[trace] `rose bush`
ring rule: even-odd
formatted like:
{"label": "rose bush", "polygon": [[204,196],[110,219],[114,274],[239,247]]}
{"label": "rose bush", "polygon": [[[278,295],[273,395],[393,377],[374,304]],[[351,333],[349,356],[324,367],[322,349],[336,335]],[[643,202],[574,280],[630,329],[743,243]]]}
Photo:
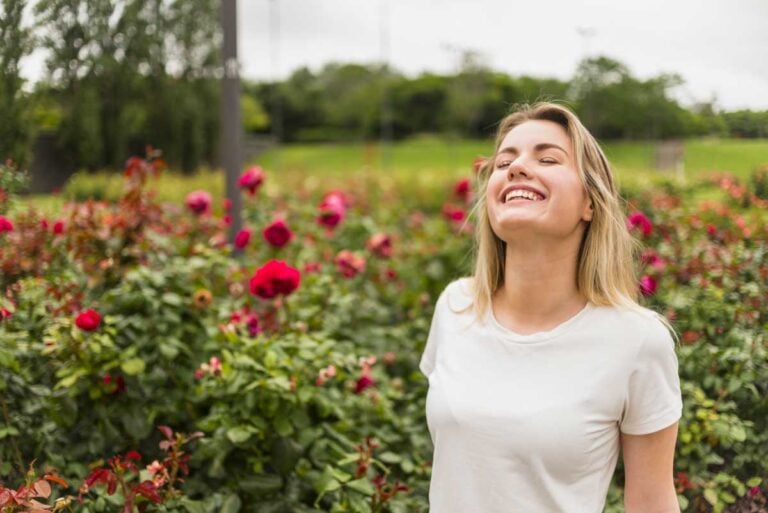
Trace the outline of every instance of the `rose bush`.
{"label": "rose bush", "polygon": [[[374,205],[363,186],[346,191],[300,190],[270,198],[261,186],[267,172],[258,167],[246,170],[239,183],[244,195],[243,226],[263,227],[262,238],[240,235],[235,256],[226,240],[227,217],[217,218],[205,190],[170,206],[156,203],[147,189],[147,177],[162,170],[162,160],[152,155],[126,162],[126,189],[119,201],[70,203],[53,222],[32,209],[4,218],[14,226],[0,237],[0,482],[22,483],[29,461],[54,467],[65,480],[61,497],[78,495],[77,483],[90,481],[82,511],[119,511],[129,498],[141,511],[310,512],[426,512],[431,446],[423,414],[427,383],[417,368],[437,295],[451,279],[470,273],[471,207],[476,176],[448,184],[429,202],[403,195]],[[638,263],[638,286],[647,305],[668,315],[682,337],[678,351],[684,403],[674,478],[683,512],[723,511],[739,500],[763,505],[768,465],[768,376],[766,343],[768,256],[763,177],[745,183],[723,176],[682,186],[666,181],[653,188],[628,190],[627,224],[645,248]],[[185,495],[158,502],[170,475],[161,460],[138,463],[127,454],[156,455],[159,444],[171,439],[157,425],[202,435],[183,463],[189,473],[176,483]],[[621,512],[623,468],[620,462],[605,511]],[[125,472],[126,490],[108,493],[119,472]],[[702,191],[721,200],[692,201]]]}

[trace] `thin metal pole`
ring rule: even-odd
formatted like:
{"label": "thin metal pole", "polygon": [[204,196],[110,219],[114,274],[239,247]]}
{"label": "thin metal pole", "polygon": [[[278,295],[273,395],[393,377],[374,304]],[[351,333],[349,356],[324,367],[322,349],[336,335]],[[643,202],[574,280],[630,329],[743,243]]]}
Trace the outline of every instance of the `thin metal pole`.
{"label": "thin metal pole", "polygon": [[382,67],[381,104],[381,145],[382,149],[381,154],[381,166],[384,171],[388,171],[391,165],[391,145],[393,136],[392,129],[392,112],[390,100],[389,85],[389,17],[388,0],[380,0],[379,26]]}
{"label": "thin metal pole", "polygon": [[[222,121],[222,141],[221,145],[222,161],[226,175],[226,194],[231,203],[231,222],[228,240],[233,244],[236,233],[242,228],[241,209],[242,205],[241,194],[237,183],[242,164],[242,131],[240,107],[240,91],[239,68],[237,56],[237,0],[222,0],[220,11],[223,36],[222,58],[223,64],[221,113]],[[233,245],[233,253],[239,254],[240,250]]]}

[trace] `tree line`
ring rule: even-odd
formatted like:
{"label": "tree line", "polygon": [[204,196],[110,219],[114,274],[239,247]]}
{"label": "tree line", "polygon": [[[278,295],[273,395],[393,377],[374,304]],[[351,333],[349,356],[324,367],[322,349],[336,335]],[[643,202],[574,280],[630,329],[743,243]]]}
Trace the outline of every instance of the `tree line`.
{"label": "tree line", "polygon": [[[22,165],[29,163],[34,136],[41,132],[53,133],[63,156],[73,168],[119,168],[129,153],[142,153],[146,144],[160,148],[171,165],[187,170],[217,163],[219,125],[220,32],[217,0],[0,0],[0,158],[10,158]],[[656,139],[708,135],[742,137],[768,137],[768,111],[721,112],[712,101],[685,108],[672,98],[672,90],[684,82],[678,74],[663,74],[645,80],[634,77],[623,63],[603,55],[583,59],[570,79],[510,75],[489,68],[475,53],[465,52],[457,72],[450,74],[423,73],[413,78],[383,64],[329,63],[314,71],[304,66],[279,82],[243,81],[241,107],[244,131],[253,134],[270,134],[285,142],[312,142],[377,139],[383,136],[399,139],[423,133],[437,133],[455,137],[484,138],[491,136],[499,119],[516,103],[547,99],[567,102],[599,139]],[[37,47],[47,54],[45,78],[25,90],[19,63]],[[33,23],[22,23],[26,8],[32,13]]]}

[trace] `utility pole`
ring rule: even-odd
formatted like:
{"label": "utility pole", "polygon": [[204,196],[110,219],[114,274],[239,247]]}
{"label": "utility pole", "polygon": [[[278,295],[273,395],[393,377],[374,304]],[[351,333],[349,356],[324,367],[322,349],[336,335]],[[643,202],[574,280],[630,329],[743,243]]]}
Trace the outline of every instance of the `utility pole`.
{"label": "utility pole", "polygon": [[[237,56],[237,0],[221,0],[220,14],[223,37],[222,55],[223,69],[222,82],[221,115],[222,126],[220,150],[222,154],[221,161],[224,167],[226,176],[226,194],[231,203],[231,222],[228,240],[233,244],[236,233],[242,228],[241,207],[242,209],[241,193],[238,187],[238,180],[242,164],[242,129],[240,107],[240,93],[239,66]],[[234,254],[239,254],[241,250],[233,247]]]}
{"label": "utility pole", "polygon": [[392,130],[392,110],[390,94],[389,65],[389,19],[388,0],[380,0],[379,5],[379,25],[380,47],[382,67],[381,108],[380,130],[381,134],[380,143],[382,148],[381,155],[381,166],[383,171],[388,171],[391,165],[392,155],[391,157],[393,135]]}

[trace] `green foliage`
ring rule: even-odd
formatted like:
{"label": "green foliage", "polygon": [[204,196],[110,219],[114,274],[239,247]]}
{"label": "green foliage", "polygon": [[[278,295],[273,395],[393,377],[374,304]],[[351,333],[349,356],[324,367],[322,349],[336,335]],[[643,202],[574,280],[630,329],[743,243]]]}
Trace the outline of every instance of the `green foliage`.
{"label": "green foliage", "polygon": [[22,91],[23,79],[20,74],[20,61],[32,51],[32,36],[29,29],[22,25],[22,19],[27,0],[1,0],[0,5],[0,163],[9,159],[23,166],[28,165],[29,155],[29,144],[32,133],[32,126],[29,112],[29,97]]}
{"label": "green foliage", "polygon": [[[143,189],[145,176],[133,174],[117,204],[79,203],[65,214],[66,232],[52,235],[32,214],[14,217],[18,229],[1,235],[11,243],[0,248],[4,287],[1,306],[11,312],[0,321],[0,479],[18,483],[32,458],[42,465],[54,465],[69,482],[77,483],[112,455],[136,449],[149,458],[158,457],[159,423],[183,432],[203,431],[204,435],[193,452],[181,498],[156,511],[425,512],[432,449],[423,414],[427,383],[417,368],[436,296],[451,279],[470,274],[471,237],[438,213],[446,202],[455,202],[449,182],[433,183],[432,195],[421,197],[383,186],[388,177],[376,175],[370,188],[348,177],[346,191],[354,201],[343,223],[331,234],[316,225],[316,206],[327,187],[308,180],[291,184],[290,195],[276,188],[245,197],[244,221],[257,234],[280,210],[298,238],[283,248],[273,248],[256,236],[240,256],[231,256],[219,214],[196,217],[169,204],[162,208]],[[624,194],[653,221],[653,233],[642,241],[665,265],[642,270],[658,279],[658,291],[645,302],[672,319],[683,341],[678,350],[684,407],[676,459],[675,483],[683,511],[702,513],[702,500],[719,512],[768,475],[764,454],[768,451],[766,348],[768,249],[759,192],[765,177],[757,175],[751,182],[729,179],[624,186]],[[252,271],[274,257],[302,269],[300,287],[288,296],[264,300],[248,293]],[[350,278],[341,274],[334,259],[343,248],[364,254],[365,268]],[[386,259],[367,250],[369,238],[378,232],[392,236],[394,253]],[[621,511],[623,469],[620,465],[608,494],[607,512]],[[77,314],[88,307],[103,314],[97,330],[78,328]],[[112,495],[100,495],[87,511],[112,511],[119,506]],[[693,192],[717,196],[718,204],[699,205]],[[32,266],[16,266],[21,254],[34,259]],[[373,385],[360,387],[366,368]]]}

